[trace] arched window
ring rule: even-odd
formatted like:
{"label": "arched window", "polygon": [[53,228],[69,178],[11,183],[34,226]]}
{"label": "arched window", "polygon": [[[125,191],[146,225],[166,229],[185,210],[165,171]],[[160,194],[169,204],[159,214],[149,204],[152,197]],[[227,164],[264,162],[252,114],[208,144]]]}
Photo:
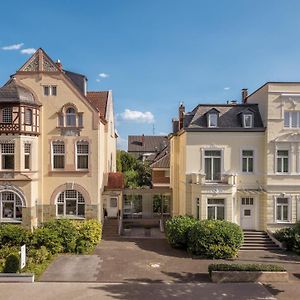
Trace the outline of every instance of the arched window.
{"label": "arched window", "polygon": [[76,114],[77,116],[75,109],[71,107],[70,107],[66,109],[66,126],[75,127],[76,127]]}
{"label": "arched window", "polygon": [[9,191],[2,191],[0,194],[1,215],[1,219],[5,219],[22,220],[22,210],[23,204],[21,199],[15,192]]}
{"label": "arched window", "polygon": [[85,202],[84,198],[81,193],[76,190],[66,190],[58,195],[56,206],[57,206],[57,215],[60,216],[73,216],[84,217],[85,215]]}
{"label": "arched window", "polygon": [[24,120],[25,118],[25,124],[28,125],[32,125],[32,109],[26,109],[25,111],[25,115]]}
{"label": "arched window", "polygon": [[5,107],[7,108],[3,108],[2,111],[2,122],[5,123],[12,123],[12,108],[10,107]]}

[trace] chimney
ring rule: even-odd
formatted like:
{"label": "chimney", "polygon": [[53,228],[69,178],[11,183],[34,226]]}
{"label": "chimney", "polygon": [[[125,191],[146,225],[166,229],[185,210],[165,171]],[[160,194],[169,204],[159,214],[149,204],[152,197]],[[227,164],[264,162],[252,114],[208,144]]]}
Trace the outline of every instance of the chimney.
{"label": "chimney", "polygon": [[181,102],[179,108],[179,130],[183,128],[183,124],[185,111],[185,107],[183,103],[184,102]]}
{"label": "chimney", "polygon": [[145,138],[144,134],[142,134],[141,138],[141,142],[142,146],[144,146]]}
{"label": "chimney", "polygon": [[58,59],[55,64],[56,64],[57,68],[61,71],[62,71],[62,65],[60,60]]}
{"label": "chimney", "polygon": [[248,93],[248,89],[247,88],[243,88],[242,91],[242,103],[246,103],[247,101]]}
{"label": "chimney", "polygon": [[172,120],[172,131],[173,133],[177,133],[178,131],[178,127],[179,123],[178,119],[174,118]]}

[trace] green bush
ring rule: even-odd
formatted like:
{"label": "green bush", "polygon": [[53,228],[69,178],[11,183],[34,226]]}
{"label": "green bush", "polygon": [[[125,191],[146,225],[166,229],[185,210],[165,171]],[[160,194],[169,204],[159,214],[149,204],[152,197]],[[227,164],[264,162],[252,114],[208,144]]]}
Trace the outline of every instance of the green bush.
{"label": "green bush", "polygon": [[4,269],[4,273],[17,273],[19,270],[20,263],[19,256],[14,254],[10,254],[7,258],[5,262]]}
{"label": "green bush", "polygon": [[76,252],[79,253],[90,253],[96,245],[100,242],[101,238],[101,232],[102,230],[101,225],[102,224],[95,220],[89,220],[82,222],[78,222],[76,223],[76,227],[78,231],[78,235],[76,247]]}
{"label": "green bush", "polygon": [[18,255],[20,250],[20,247],[12,246],[14,247],[8,246],[2,246],[0,249],[0,259],[4,259],[8,257],[11,253],[12,254]]}
{"label": "green bush", "polygon": [[49,228],[45,228],[41,227],[43,228],[38,228],[34,230],[32,237],[31,245],[36,248],[40,248],[44,246],[53,254],[59,253],[63,251],[64,249],[62,245],[62,240],[58,235],[57,231],[55,231]]}
{"label": "green bush", "polygon": [[186,249],[188,241],[188,234],[190,230],[194,225],[198,223],[199,222],[195,219],[191,217],[187,216],[176,216],[166,221],[165,229],[166,237],[170,245],[175,248],[181,248]]}
{"label": "green bush", "polygon": [[284,243],[288,251],[289,250],[296,252],[294,253],[300,254],[300,222],[297,222],[293,227],[285,228],[279,230],[274,233],[274,237],[281,242]]}
{"label": "green bush", "polygon": [[76,251],[76,247],[78,236],[78,231],[73,221],[66,219],[53,219],[43,224],[42,228],[46,228],[51,230],[52,232],[57,234],[63,248],[63,252],[68,253],[75,253]]}
{"label": "green bush", "polygon": [[24,244],[28,244],[30,240],[31,236],[31,235],[30,231],[26,229],[19,225],[7,224],[4,224],[0,225],[0,247],[5,246],[20,246]]}
{"label": "green bush", "polygon": [[295,228],[289,227],[291,228],[284,228],[279,230],[274,233],[274,237],[281,242],[285,243],[287,250],[293,250],[293,249],[295,242],[295,235],[296,233]]}
{"label": "green bush", "polygon": [[211,276],[212,271],[252,271],[250,272],[259,271],[264,272],[262,271],[271,272],[282,272],[287,271],[282,267],[277,265],[271,264],[212,264],[208,266],[209,275]]}
{"label": "green bush", "polygon": [[189,232],[188,239],[188,251],[193,254],[203,256],[210,258],[230,258],[234,257],[237,253],[243,241],[243,233],[240,227],[236,224],[227,221],[221,220],[204,220],[196,223],[192,226]]}
{"label": "green bush", "polygon": [[38,264],[42,264],[46,261],[51,258],[51,252],[47,250],[48,249],[44,246],[41,246],[40,249],[30,249],[27,254],[27,264],[32,264],[30,263]]}

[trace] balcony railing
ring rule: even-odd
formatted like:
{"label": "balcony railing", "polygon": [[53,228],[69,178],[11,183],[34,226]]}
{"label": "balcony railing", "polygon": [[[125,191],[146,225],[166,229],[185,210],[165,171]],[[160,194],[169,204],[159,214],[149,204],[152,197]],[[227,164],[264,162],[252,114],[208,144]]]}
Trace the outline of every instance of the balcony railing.
{"label": "balcony railing", "polygon": [[197,173],[193,173],[192,176],[192,183],[194,184],[198,184],[202,185],[207,184],[223,184],[236,185],[237,181],[237,175],[233,174],[223,174],[218,178],[215,180],[209,180],[207,179],[205,174]]}

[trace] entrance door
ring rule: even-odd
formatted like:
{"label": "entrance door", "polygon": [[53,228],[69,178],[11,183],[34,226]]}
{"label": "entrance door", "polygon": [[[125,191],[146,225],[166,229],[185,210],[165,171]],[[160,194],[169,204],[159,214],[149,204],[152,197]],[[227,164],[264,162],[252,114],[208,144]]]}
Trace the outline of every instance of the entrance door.
{"label": "entrance door", "polygon": [[112,197],[107,200],[109,200],[107,206],[107,213],[108,217],[117,217],[118,213],[118,198],[116,197]]}
{"label": "entrance door", "polygon": [[249,197],[247,197],[241,199],[241,226],[243,229],[254,230],[256,226],[255,225],[255,210],[254,199]]}

